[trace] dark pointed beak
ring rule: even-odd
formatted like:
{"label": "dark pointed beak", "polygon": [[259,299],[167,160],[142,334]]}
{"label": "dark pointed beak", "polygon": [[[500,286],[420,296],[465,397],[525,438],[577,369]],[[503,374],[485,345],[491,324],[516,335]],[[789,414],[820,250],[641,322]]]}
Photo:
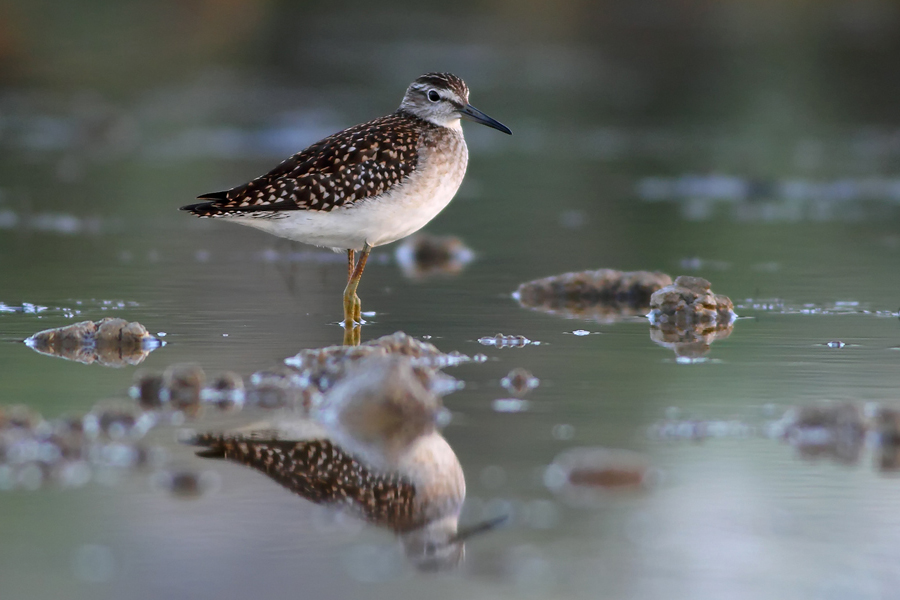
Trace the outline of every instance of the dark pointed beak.
{"label": "dark pointed beak", "polygon": [[448,545],[461,542],[469,538],[492,530],[503,524],[508,519],[508,515],[501,515],[501,516],[490,519],[461,530],[448,541]]}
{"label": "dark pointed beak", "polygon": [[512,131],[507,127],[469,104],[467,104],[464,108],[459,111],[460,116],[465,119],[479,123],[495,129],[510,135],[512,135]]}

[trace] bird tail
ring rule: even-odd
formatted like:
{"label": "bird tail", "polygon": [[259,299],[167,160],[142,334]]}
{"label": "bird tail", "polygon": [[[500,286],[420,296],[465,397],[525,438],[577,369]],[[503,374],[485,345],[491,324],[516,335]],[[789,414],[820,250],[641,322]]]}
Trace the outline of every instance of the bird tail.
{"label": "bird tail", "polygon": [[227,200],[227,191],[222,191],[201,195],[196,199],[205,201],[183,206],[179,210],[187,211],[199,217],[212,217],[223,216],[229,212],[223,206]]}
{"label": "bird tail", "polygon": [[194,433],[188,438],[182,441],[187,444],[204,448],[196,453],[196,455],[205,458],[215,458],[222,459],[227,458],[229,449],[233,447],[235,439],[227,439],[225,435],[208,433]]}

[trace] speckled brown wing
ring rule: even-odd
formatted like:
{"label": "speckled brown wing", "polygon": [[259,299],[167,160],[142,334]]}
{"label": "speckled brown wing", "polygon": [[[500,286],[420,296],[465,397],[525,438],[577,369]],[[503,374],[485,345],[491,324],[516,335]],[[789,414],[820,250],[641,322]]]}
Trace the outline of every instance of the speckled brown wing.
{"label": "speckled brown wing", "polygon": [[399,110],[393,114],[349,128],[324,139],[286,160],[270,172],[232,190],[201,195],[199,199],[208,201],[181,208],[203,217],[215,217],[246,213],[273,213],[290,210],[330,211],[337,207],[350,205],[363,199],[383,194],[406,179],[416,167],[418,160],[418,145],[421,132],[431,124]]}
{"label": "speckled brown wing", "polygon": [[299,441],[290,441],[273,439],[265,440],[249,436],[227,436],[207,434],[196,437],[194,444],[209,448],[197,454],[210,458],[227,458],[263,472],[286,488],[315,503],[344,505],[361,512],[367,521],[399,531],[405,531],[419,527],[422,523],[415,510],[415,486],[398,474],[376,474],[326,439]]}

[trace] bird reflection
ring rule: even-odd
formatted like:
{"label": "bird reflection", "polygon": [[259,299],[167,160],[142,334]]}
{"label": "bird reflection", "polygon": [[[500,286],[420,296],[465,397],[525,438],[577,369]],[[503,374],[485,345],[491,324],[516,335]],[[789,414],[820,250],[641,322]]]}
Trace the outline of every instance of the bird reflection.
{"label": "bird reflection", "polygon": [[227,459],[261,471],[282,486],[312,502],[342,509],[372,524],[392,531],[398,536],[410,561],[420,570],[443,570],[458,565],[464,556],[464,539],[476,531],[488,529],[494,524],[481,524],[467,531],[459,530],[459,517],[466,491],[464,473],[455,453],[437,429],[448,415],[437,396],[424,386],[410,359],[401,356],[364,358],[312,408],[304,414],[294,414],[239,433],[209,433],[196,436],[191,442],[204,448],[197,454],[201,457]]}

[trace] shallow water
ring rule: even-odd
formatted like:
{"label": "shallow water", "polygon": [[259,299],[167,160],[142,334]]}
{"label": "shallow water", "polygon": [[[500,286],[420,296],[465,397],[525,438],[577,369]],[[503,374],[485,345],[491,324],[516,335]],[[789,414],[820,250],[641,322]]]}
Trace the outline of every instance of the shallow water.
{"label": "shallow water", "polygon": [[[0,493],[0,572],[5,598],[306,597],[448,597],[761,598],[766,597],[889,598],[900,583],[896,474],[881,471],[868,445],[855,465],[803,458],[788,443],[760,433],[789,408],[833,400],[900,408],[900,330],[896,267],[900,258],[900,212],[893,189],[898,153],[888,108],[864,119],[862,100],[851,96],[834,119],[826,109],[778,131],[810,96],[788,87],[768,107],[697,116],[686,91],[667,104],[649,92],[640,110],[602,87],[638,98],[648,89],[680,90],[652,67],[667,59],[578,77],[604,50],[569,39],[526,52],[528,29],[503,29],[511,40],[469,46],[424,44],[423,56],[457,56],[452,66],[469,80],[474,104],[513,128],[512,138],[467,126],[471,167],[458,198],[425,230],[458,236],[474,251],[474,260],[455,276],[408,279],[395,258],[396,245],[375,249],[359,290],[367,316],[363,340],[402,330],[442,349],[489,358],[446,370],[466,385],[443,400],[454,418],[443,432],[462,464],[468,489],[463,523],[509,513],[507,526],[468,540],[463,566],[450,574],[417,573],[405,560],[392,533],[327,513],[241,465],[206,461],[175,440],[177,426],[161,426],[150,434],[175,467],[217,474],[217,486],[196,500],[177,499],[157,489],[148,473],[125,474],[76,489],[17,490]],[[280,241],[227,223],[195,220],[175,210],[198,193],[238,184],[270,167],[284,155],[340,127],[391,110],[409,76],[354,63],[345,78],[324,70],[302,81],[293,62],[271,76],[242,80],[240,66],[209,72],[195,83],[145,89],[115,109],[77,93],[25,90],[37,103],[5,93],[0,195],[0,404],[26,404],[48,417],[85,412],[100,401],[126,398],[135,373],[191,361],[211,373],[230,370],[247,375],[306,349],[339,343],[344,256]],[[729,338],[713,343],[705,361],[685,365],[650,339],[648,323],[638,320],[609,325],[522,309],[511,295],[520,283],[545,276],[599,267],[700,275],[733,300],[739,317]],[[106,368],[39,355],[20,342],[39,330],[107,316],[140,322],[167,342],[138,367]],[[584,507],[547,488],[546,469],[562,452],[582,445],[632,450],[643,454],[654,472],[654,486],[608,494]],[[654,435],[654,427],[670,419],[728,421],[751,425],[751,431],[697,441]],[[517,366],[541,379],[524,404],[494,403],[511,397],[499,381]],[[374,55],[386,61],[422,46],[396,32]],[[228,428],[260,417],[251,412],[188,423],[199,430]],[[541,343],[507,348],[477,343],[500,332]],[[315,21],[328,33],[343,21],[324,13]],[[652,48],[662,56],[667,43],[696,58],[690,49],[671,39]],[[733,82],[718,98],[756,88]],[[790,182],[819,181],[820,189],[785,187]],[[302,48],[328,47],[325,33]],[[719,72],[706,64],[696,81]],[[836,66],[833,81],[848,81]]]}

